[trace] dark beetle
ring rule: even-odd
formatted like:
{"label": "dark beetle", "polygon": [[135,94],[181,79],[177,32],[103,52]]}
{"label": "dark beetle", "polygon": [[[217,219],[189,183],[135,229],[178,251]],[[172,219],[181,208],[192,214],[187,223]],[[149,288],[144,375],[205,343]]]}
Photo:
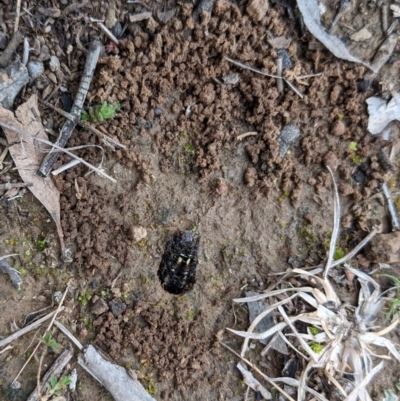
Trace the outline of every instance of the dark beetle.
{"label": "dark beetle", "polygon": [[158,275],[163,289],[173,294],[181,294],[191,289],[195,283],[195,278],[197,262],[198,242],[198,238],[195,238],[191,232],[184,232],[178,231],[174,236],[172,240],[167,243],[158,271]]}

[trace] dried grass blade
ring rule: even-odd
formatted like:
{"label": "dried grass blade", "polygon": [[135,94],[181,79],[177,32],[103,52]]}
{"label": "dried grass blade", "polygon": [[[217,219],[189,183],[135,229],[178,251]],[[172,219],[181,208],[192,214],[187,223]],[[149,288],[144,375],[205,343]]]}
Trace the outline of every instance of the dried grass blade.
{"label": "dried grass blade", "polygon": [[289,291],[298,292],[302,291],[305,292],[312,292],[314,289],[311,287],[301,287],[297,288],[290,288],[282,289],[271,291],[267,293],[257,295],[249,297],[239,298],[233,299],[233,301],[238,303],[245,302],[251,302],[261,300],[270,297],[283,294],[289,292]]}
{"label": "dried grass blade", "polygon": [[278,309],[281,314],[283,318],[292,330],[303,347],[304,349],[309,355],[313,360],[315,362],[319,361],[319,357],[303,339],[299,334],[296,329],[292,323],[290,318],[287,315],[282,306],[278,306]]}
{"label": "dried grass blade", "polygon": [[240,361],[236,366],[242,374],[244,383],[248,385],[250,387],[255,391],[259,391],[266,400],[272,400],[272,396],[270,392],[264,387],[261,384],[258,380],[254,378],[253,374],[244,367]]}
{"label": "dried grass blade", "polygon": [[259,340],[264,339],[272,335],[286,327],[288,325],[284,322],[281,322],[276,325],[268,330],[262,333],[249,333],[246,331],[241,331],[235,330],[228,328],[226,329],[233,333],[242,337],[252,339],[257,339]]}
{"label": "dried grass blade", "polygon": [[357,396],[359,395],[360,391],[364,390],[365,388],[369,383],[375,375],[377,373],[383,368],[383,362],[379,364],[370,371],[359,384],[343,401],[356,401]]}
{"label": "dried grass blade", "polygon": [[[284,300],[271,305],[267,308],[255,318],[249,327],[247,331],[247,332],[252,333],[253,331],[261,320],[279,306],[287,303],[297,296],[297,294],[295,294],[290,297]],[[241,356],[244,356],[247,350],[249,338],[245,338],[244,342],[242,347]]]}
{"label": "dried grass blade", "polygon": [[373,344],[377,346],[384,347],[386,347],[393,356],[399,361],[400,361],[400,353],[397,351],[395,346],[393,342],[388,339],[375,335],[377,334],[371,333],[365,333],[360,335],[360,339],[365,342],[369,344]]}
{"label": "dried grass blade", "polygon": [[282,394],[286,397],[288,401],[295,401],[294,399],[281,388],[270,378],[266,375],[259,369],[249,361],[245,358],[240,356],[239,354],[226,344],[222,342],[220,342],[220,344],[230,351],[258,373],[269,383],[275,388]]}
{"label": "dried grass blade", "polygon": [[334,254],[336,247],[336,243],[338,238],[340,225],[340,202],[338,190],[335,178],[331,169],[328,165],[327,168],[331,176],[333,181],[334,193],[334,224],[329,249],[328,258],[323,276],[326,281],[333,260]]}

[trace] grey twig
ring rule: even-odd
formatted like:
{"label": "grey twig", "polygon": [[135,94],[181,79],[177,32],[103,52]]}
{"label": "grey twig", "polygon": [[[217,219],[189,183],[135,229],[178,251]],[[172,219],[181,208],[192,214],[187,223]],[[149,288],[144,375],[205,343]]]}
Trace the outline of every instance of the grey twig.
{"label": "grey twig", "polygon": [[399,217],[398,217],[396,208],[391,197],[391,194],[389,189],[386,183],[383,183],[382,188],[385,197],[388,205],[388,209],[391,217],[392,231],[399,231],[400,229]]}
{"label": "grey twig", "polygon": [[0,184],[0,190],[7,190],[13,188],[20,188],[29,187],[33,185],[32,183],[3,183],[5,184]]}
{"label": "grey twig", "polygon": [[[91,44],[88,52],[86,62],[81,80],[70,115],[80,120],[80,114],[88,92],[102,47],[102,43],[98,40],[94,40]],[[64,148],[72,133],[76,125],[76,121],[66,120],[55,143],[59,147]],[[42,163],[42,164],[37,173],[42,176],[48,176],[49,173],[52,167],[59,157],[59,153],[53,149],[45,158]]]}
{"label": "grey twig", "polygon": [[65,367],[71,359],[74,353],[73,349],[69,344],[46,373],[40,382],[40,389],[35,388],[27,400],[28,401],[40,401],[38,392],[40,391],[40,395],[44,392],[46,385],[50,378],[54,376],[55,377],[59,376]]}
{"label": "grey twig", "polygon": [[12,59],[13,54],[22,40],[23,39],[23,35],[20,31],[16,31],[18,32],[15,32],[12,38],[0,57],[0,68],[5,67],[11,62],[11,57]]}
{"label": "grey twig", "polygon": [[[1,348],[11,343],[18,338],[35,329],[41,325],[44,322],[49,319],[53,317],[57,311],[55,310],[48,314],[29,325],[21,329],[2,340],[0,340],[0,348]],[[60,312],[64,310],[66,308],[62,307],[59,311]]]}
{"label": "grey twig", "polygon": [[234,64],[240,67],[257,73],[268,77],[275,78],[281,78],[279,75],[271,74],[266,73],[258,69],[248,66],[247,65],[240,62],[229,57],[225,56],[224,58],[229,62]]}

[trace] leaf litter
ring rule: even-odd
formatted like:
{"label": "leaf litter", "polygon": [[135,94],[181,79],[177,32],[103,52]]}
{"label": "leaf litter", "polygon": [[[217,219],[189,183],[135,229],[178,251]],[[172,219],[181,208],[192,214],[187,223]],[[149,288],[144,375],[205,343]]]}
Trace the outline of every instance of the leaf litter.
{"label": "leaf litter", "polygon": [[22,137],[17,133],[8,129],[3,128],[9,144],[9,151],[14,161],[20,175],[24,182],[34,184],[28,187],[28,188],[47,210],[56,224],[58,237],[59,237],[63,258],[68,258],[60,218],[60,194],[51,177],[40,177],[35,173],[40,166],[46,150],[42,144],[34,138],[48,139],[41,122],[36,119],[36,116],[40,115],[37,104],[37,95],[32,95],[26,102],[19,106],[15,113],[0,107],[0,121],[14,126],[29,133],[33,137]]}

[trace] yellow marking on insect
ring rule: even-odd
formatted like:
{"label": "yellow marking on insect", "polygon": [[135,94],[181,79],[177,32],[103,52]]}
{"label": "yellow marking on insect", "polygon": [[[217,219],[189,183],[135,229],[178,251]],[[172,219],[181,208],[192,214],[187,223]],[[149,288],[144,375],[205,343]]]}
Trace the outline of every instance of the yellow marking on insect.
{"label": "yellow marking on insect", "polygon": [[182,258],[180,257],[179,256],[177,262],[178,264],[182,262]]}

